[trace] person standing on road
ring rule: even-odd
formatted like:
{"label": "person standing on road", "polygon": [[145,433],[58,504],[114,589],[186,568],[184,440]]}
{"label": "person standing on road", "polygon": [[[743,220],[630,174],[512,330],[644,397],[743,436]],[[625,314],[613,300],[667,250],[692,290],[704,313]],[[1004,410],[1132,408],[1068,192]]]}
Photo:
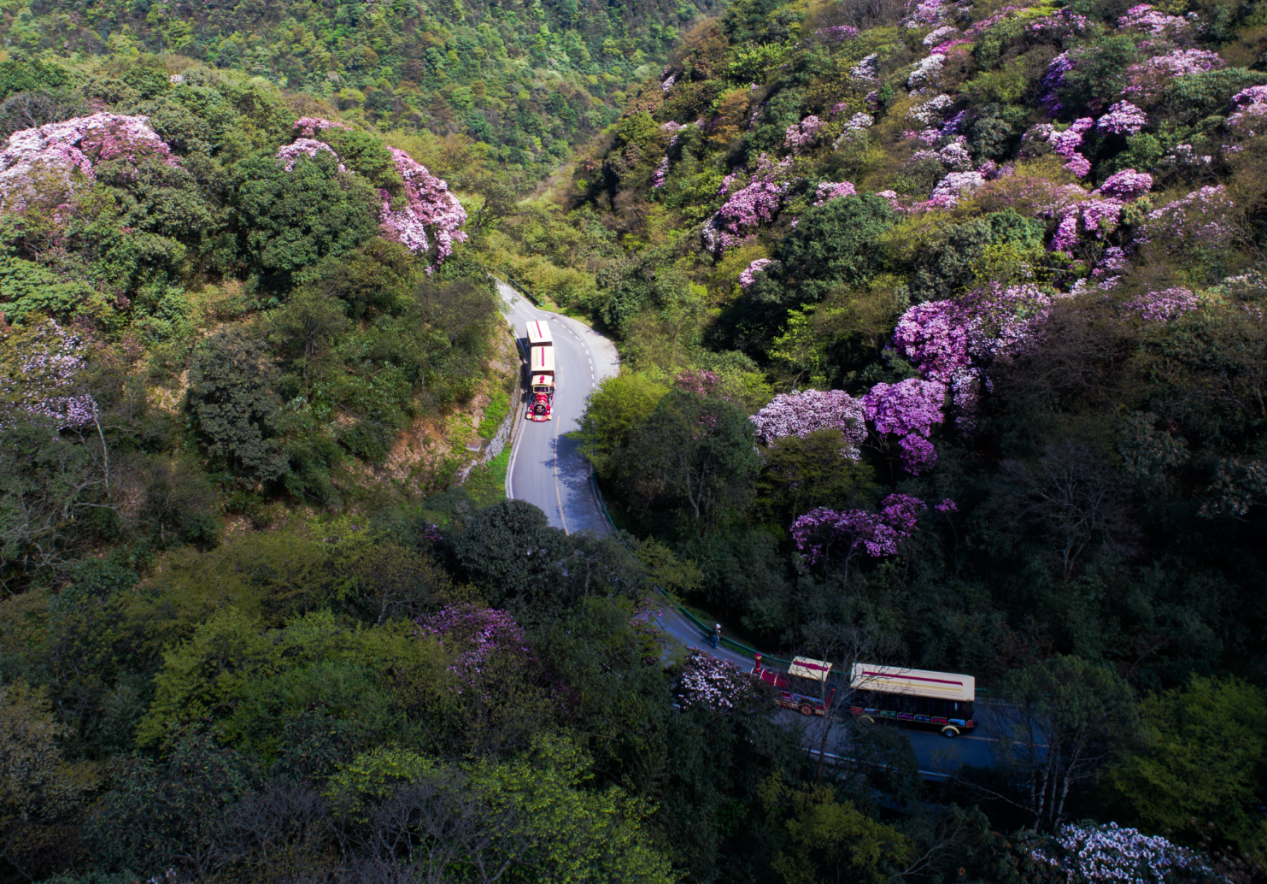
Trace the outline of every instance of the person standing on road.
{"label": "person standing on road", "polygon": [[721,625],[716,622],[712,636],[712,648],[718,649],[721,635]]}

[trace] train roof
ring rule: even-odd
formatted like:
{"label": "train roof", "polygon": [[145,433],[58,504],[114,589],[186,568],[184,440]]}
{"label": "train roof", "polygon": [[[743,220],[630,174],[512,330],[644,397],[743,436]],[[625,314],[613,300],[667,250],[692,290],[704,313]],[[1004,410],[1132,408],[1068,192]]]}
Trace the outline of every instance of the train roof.
{"label": "train roof", "polygon": [[532,373],[541,372],[555,372],[555,365],[554,348],[551,346],[536,346],[531,349],[530,364],[530,369]]}
{"label": "train roof", "polygon": [[542,344],[552,344],[552,335],[548,322],[541,320],[527,322],[527,334],[530,347]]}
{"label": "train roof", "polygon": [[855,690],[865,690],[969,702],[975,700],[975,678],[967,675],[861,663],[853,666],[851,685]]}

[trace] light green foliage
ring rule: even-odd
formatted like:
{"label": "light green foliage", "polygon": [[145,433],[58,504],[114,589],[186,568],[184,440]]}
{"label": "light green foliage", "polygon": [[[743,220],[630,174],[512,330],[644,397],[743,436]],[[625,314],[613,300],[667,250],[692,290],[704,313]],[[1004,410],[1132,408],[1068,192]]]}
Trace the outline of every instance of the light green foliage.
{"label": "light green foliage", "polygon": [[628,444],[634,430],[645,421],[668,390],[666,386],[657,383],[638,373],[622,372],[621,374],[603,381],[590,396],[585,413],[581,420],[579,433],[582,440],[582,450],[594,465],[596,471],[602,476],[613,475],[617,465],[614,459]]}
{"label": "light green foliage", "polygon": [[344,766],[329,779],[325,793],[337,813],[359,822],[368,822],[367,812],[370,807],[387,799],[396,788],[424,777],[436,769],[435,761],[408,749],[381,747],[357,756]]}
{"label": "light green foliage", "polygon": [[39,820],[55,820],[70,811],[96,783],[96,772],[91,764],[66,762],[57,744],[69,731],[55,718],[45,689],[32,687],[22,681],[0,684],[0,832],[16,821]]}
{"label": "light green foliage", "polygon": [[1267,832],[1250,809],[1257,801],[1257,782],[1267,750],[1267,708],[1260,690],[1240,680],[1194,677],[1186,687],[1163,692],[1143,700],[1139,709],[1146,742],[1145,749],[1108,773],[1109,792],[1150,830],[1173,832],[1191,843],[1198,843],[1210,828],[1218,840],[1243,845],[1262,845]]}
{"label": "light green foliage", "polygon": [[771,867],[789,884],[818,884],[824,882],[848,880],[881,884],[915,858],[915,844],[895,829],[867,817],[849,801],[839,802],[832,787],[816,786],[804,791],[788,786],[777,774],[761,785],[761,800],[770,816],[784,821],[790,843],[776,854]]}
{"label": "light green foliage", "polygon": [[258,621],[231,608],[217,613],[196,629],[190,640],[165,653],[163,669],[155,678],[155,699],[138,726],[137,739],[143,745],[167,744],[184,725],[201,721],[213,713],[221,722],[220,729],[226,742],[268,757],[276,752],[282,724],[301,710],[321,706],[333,716],[355,720],[371,734],[385,734],[392,722],[382,680],[391,667],[432,667],[432,678],[438,678],[443,665],[433,643],[414,637],[408,625],[392,624],[372,629],[348,626],[327,612],[310,613],[277,630],[263,630]]}

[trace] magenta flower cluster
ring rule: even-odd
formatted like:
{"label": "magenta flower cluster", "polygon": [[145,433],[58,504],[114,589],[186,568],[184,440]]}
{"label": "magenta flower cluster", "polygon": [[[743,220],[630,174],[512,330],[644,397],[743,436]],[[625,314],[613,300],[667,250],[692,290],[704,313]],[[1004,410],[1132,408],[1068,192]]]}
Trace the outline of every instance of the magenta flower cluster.
{"label": "magenta flower cluster", "polygon": [[785,131],[784,146],[790,149],[794,154],[798,154],[811,147],[816,140],[823,124],[817,115],[809,115],[798,123],[788,126]]}
{"label": "magenta flower cluster", "polygon": [[1153,177],[1147,173],[1138,172],[1133,169],[1127,169],[1112,175],[1106,179],[1099,189],[1099,193],[1104,196],[1127,201],[1136,199],[1148,193],[1153,185]]}
{"label": "magenta flower cluster", "polygon": [[1161,324],[1167,323],[1186,313],[1196,309],[1198,305],[1198,299],[1190,289],[1179,287],[1173,287],[1168,289],[1157,291],[1151,291],[1125,304],[1124,309],[1138,315],[1146,321]]}
{"label": "magenta flower cluster", "polygon": [[755,274],[761,272],[766,267],[772,263],[771,259],[765,258],[759,258],[751,262],[747,268],[741,272],[738,280],[741,287],[745,289],[755,282]]}
{"label": "magenta flower cluster", "polygon": [[840,431],[848,446],[842,453],[855,460],[858,456],[857,446],[861,445],[866,435],[866,414],[862,403],[840,390],[819,391],[809,390],[779,395],[750,419],[756,428],[758,439],[767,446],[780,438],[793,435],[803,438],[818,430],[833,429]]}
{"label": "magenta flower cluster", "polygon": [[1141,223],[1135,239],[1143,244],[1161,237],[1194,242],[1206,248],[1216,248],[1226,245],[1234,235],[1234,230],[1226,219],[1232,208],[1232,203],[1222,184],[1204,187],[1149,213]]}
{"label": "magenta flower cluster", "polygon": [[1235,129],[1241,130],[1246,135],[1252,136],[1256,133],[1247,127],[1251,124],[1251,119],[1260,119],[1267,116],[1267,86],[1260,85],[1247,88],[1234,95],[1230,103],[1233,112],[1228,118],[1228,125]]}
{"label": "magenta flower cluster", "polygon": [[303,117],[295,121],[292,128],[302,137],[309,138],[316,138],[321,131],[331,129],[348,129],[352,128],[346,123],[315,117]]}
{"label": "magenta flower cluster", "polygon": [[[329,145],[311,138],[302,137],[288,145],[284,145],[276,152],[275,157],[284,167],[287,172],[293,171],[296,162],[302,157],[315,158],[320,152],[328,153],[337,160],[339,156]],[[347,168],[340,162],[337,169],[342,173],[346,173]]]}
{"label": "magenta flower cluster", "polygon": [[1141,131],[1147,124],[1147,118],[1143,111],[1128,101],[1119,101],[1110,107],[1109,111],[1096,122],[1096,128],[1102,134],[1134,135]]}
{"label": "magenta flower cluster", "polygon": [[1120,16],[1117,23],[1119,28],[1146,34],[1156,37],[1174,40],[1188,35],[1192,28],[1192,23],[1184,18],[1169,15],[1155,9],[1150,4],[1140,4],[1128,10],[1124,15]]}
{"label": "magenta flower cluster", "polygon": [[856,195],[856,190],[852,182],[822,182],[817,187],[814,205],[820,206],[834,199]]}
{"label": "magenta flower cluster", "polygon": [[448,606],[435,613],[424,616],[415,621],[417,636],[437,636],[443,646],[456,650],[456,657],[448,669],[459,678],[458,694],[476,684],[492,657],[499,654],[511,654],[528,660],[532,654],[524,631],[506,611],[463,604]]}
{"label": "magenta flower cluster", "polygon": [[[758,227],[772,221],[780,209],[789,188],[788,182],[778,180],[790,163],[790,158],[774,164],[763,154],[758,161],[758,169],[748,185],[731,194],[704,229],[705,242],[712,251],[720,253],[741,243],[755,232]],[[727,194],[735,176],[725,177],[721,190],[722,195]]]}
{"label": "magenta flower cluster", "polygon": [[849,41],[857,37],[859,32],[856,27],[848,25],[838,25],[817,29],[813,34],[813,40],[824,43],[837,43]]}
{"label": "magenta flower cluster", "polygon": [[919,475],[931,469],[937,461],[936,451],[929,438],[933,428],[944,420],[943,411],[947,393],[946,385],[938,381],[910,378],[893,385],[884,383],[876,384],[862,399],[863,410],[879,437],[896,436],[901,450],[903,466],[911,475]]}
{"label": "magenta flower cluster", "polygon": [[860,554],[875,558],[892,556],[898,553],[901,543],[915,534],[919,512],[927,508],[920,499],[904,494],[893,494],[882,500],[880,512],[861,510],[838,511],[820,507],[798,518],[791,527],[791,534],[799,552],[811,563],[826,562],[831,558],[834,549],[847,565],[854,556]]}

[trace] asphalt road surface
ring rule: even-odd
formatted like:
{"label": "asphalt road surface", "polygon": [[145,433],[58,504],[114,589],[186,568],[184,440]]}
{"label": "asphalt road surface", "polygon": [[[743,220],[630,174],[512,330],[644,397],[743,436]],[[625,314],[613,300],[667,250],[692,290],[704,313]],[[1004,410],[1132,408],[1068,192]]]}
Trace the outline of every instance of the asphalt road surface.
{"label": "asphalt road surface", "polygon": [[[576,320],[536,307],[512,287],[498,280],[497,289],[504,302],[504,312],[522,346],[526,346],[526,323],[531,320],[547,320],[551,325],[556,353],[556,388],[552,420],[538,424],[522,416],[511,454],[506,481],[507,497],[529,501],[545,511],[550,525],[571,533],[584,530],[603,535],[610,530],[593,486],[590,464],[578,450],[578,443],[565,435],[578,428],[590,392],[604,379],[619,373],[619,355],[613,343]],[[948,775],[964,764],[985,766],[991,764],[993,742],[980,732],[950,740],[938,734],[907,729],[907,735],[915,751],[921,771],[931,778]],[[698,628],[667,604],[658,621],[663,629],[688,647],[697,647],[748,670],[753,660],[724,646],[715,650]],[[819,746],[817,736],[825,724],[832,728],[828,741],[828,754],[847,754],[848,749],[838,738],[839,725],[818,718],[808,722],[807,744]],[[989,712],[978,704],[978,719]],[[800,717],[788,711],[789,720]]]}
{"label": "asphalt road surface", "polygon": [[529,501],[545,511],[550,525],[570,533],[586,530],[600,535],[610,530],[592,486],[590,463],[579,453],[577,441],[566,436],[578,427],[589,394],[601,381],[619,372],[619,357],[614,344],[578,321],[536,307],[508,284],[497,280],[497,288],[506,305],[505,312],[516,337],[526,347],[526,323],[531,320],[548,320],[553,334],[556,364],[556,388],[551,421],[536,423],[523,416],[511,454],[506,483],[507,497]]}

